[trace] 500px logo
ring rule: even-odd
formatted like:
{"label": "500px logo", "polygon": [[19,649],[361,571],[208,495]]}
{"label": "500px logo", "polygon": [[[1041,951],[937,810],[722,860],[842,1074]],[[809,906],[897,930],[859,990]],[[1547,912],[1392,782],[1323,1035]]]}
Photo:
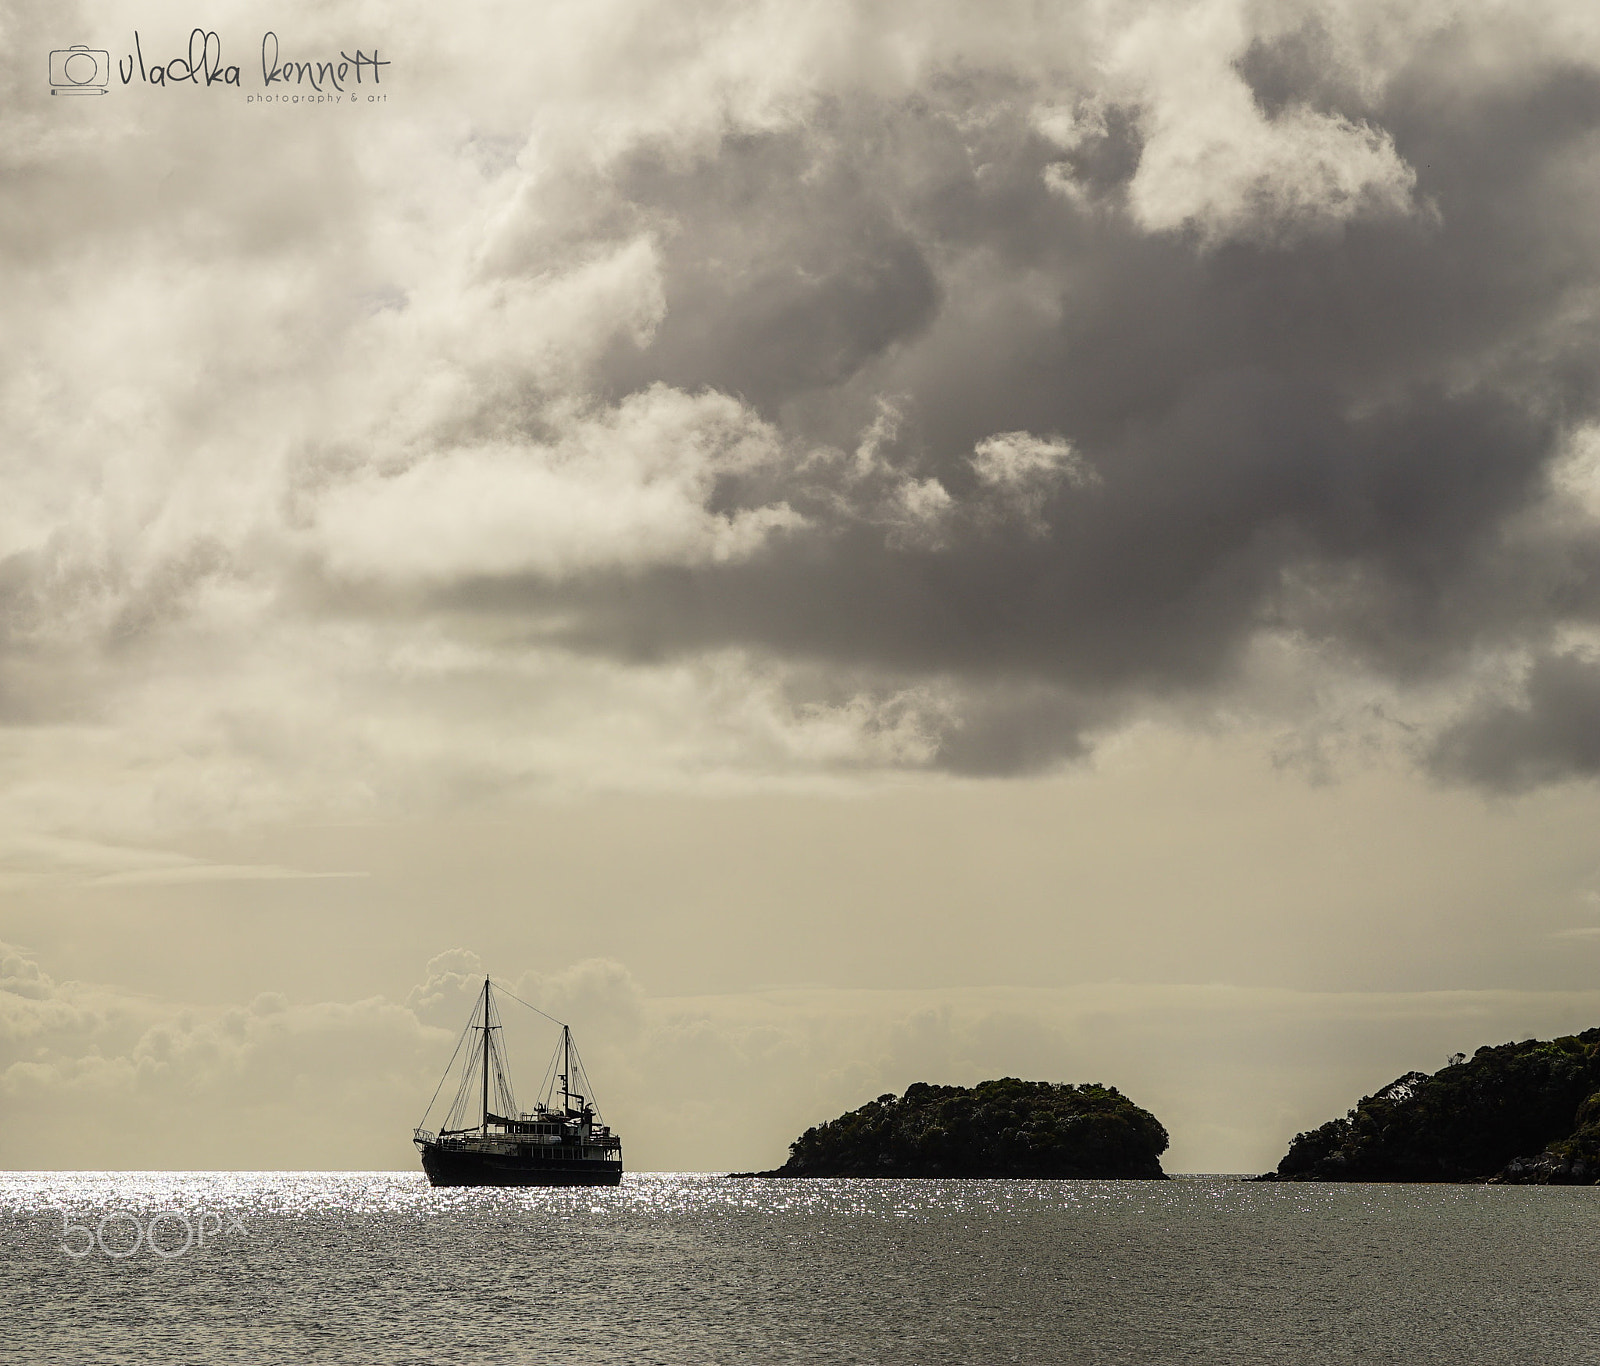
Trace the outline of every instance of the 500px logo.
{"label": "500px logo", "polygon": [[[201,1210],[193,1222],[185,1212],[173,1210],[158,1211],[144,1224],[130,1211],[114,1211],[101,1218],[95,1227],[70,1223],[67,1211],[61,1207],[48,1207],[62,1216],[62,1253],[77,1260],[87,1256],[97,1247],[109,1259],[129,1258],[143,1247],[160,1259],[170,1259],[180,1256],[195,1246],[203,1247],[208,1236],[215,1238],[227,1232],[247,1236],[247,1231],[235,1215],[224,1216],[214,1211]],[[84,1241],[77,1247],[72,1241],[81,1236]],[[177,1241],[176,1235],[181,1229],[182,1241]],[[108,1229],[113,1235],[108,1242]]]}

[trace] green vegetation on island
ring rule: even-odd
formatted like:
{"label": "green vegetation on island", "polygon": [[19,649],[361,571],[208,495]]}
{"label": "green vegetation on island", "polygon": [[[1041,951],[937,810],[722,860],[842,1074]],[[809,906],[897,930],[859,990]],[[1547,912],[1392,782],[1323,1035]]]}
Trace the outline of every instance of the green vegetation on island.
{"label": "green vegetation on island", "polygon": [[1168,1134],[1156,1118],[1113,1089],[1096,1084],[1078,1086],[1004,1078],[968,1088],[914,1083],[898,1098],[891,1093],[806,1132],[791,1145],[789,1161],[775,1171],[745,1175],[797,1177],[1121,1178],[1165,1179],[1158,1157],[1168,1146]]}
{"label": "green vegetation on island", "polygon": [[1296,1136],[1276,1171],[1258,1179],[1287,1181],[1458,1182],[1593,1184],[1600,1175],[1600,1028],[1576,1035],[1485,1047],[1431,1075],[1411,1071],[1360,1102],[1348,1115]]}

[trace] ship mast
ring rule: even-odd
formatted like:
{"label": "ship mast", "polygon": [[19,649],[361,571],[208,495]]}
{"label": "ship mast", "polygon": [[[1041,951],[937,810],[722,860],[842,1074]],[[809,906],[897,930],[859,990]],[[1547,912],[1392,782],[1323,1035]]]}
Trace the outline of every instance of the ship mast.
{"label": "ship mast", "polygon": [[482,1132],[487,1138],[489,1117],[488,1099],[489,1095],[489,1059],[491,1040],[489,1019],[490,999],[490,979],[486,976],[484,990],[484,1000],[483,1005],[484,1017],[483,1030],[484,1034],[483,1049],[482,1092]]}
{"label": "ship mast", "polygon": [[571,1062],[570,1027],[563,1023],[563,1051],[564,1055],[562,1079],[563,1087],[563,1117],[570,1112],[570,1068]]}

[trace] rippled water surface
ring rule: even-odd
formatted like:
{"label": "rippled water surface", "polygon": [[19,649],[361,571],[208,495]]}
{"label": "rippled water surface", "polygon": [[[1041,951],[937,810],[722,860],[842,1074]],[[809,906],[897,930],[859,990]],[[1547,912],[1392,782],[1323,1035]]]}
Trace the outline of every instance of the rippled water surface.
{"label": "rippled water surface", "polygon": [[[707,1175],[631,1175],[615,1190],[433,1191],[419,1175],[388,1173],[0,1173],[0,1222],[8,1252],[0,1268],[0,1359],[8,1362],[357,1363],[1190,1363],[1511,1363],[1552,1366],[1600,1361],[1600,1302],[1593,1292],[1600,1196],[1595,1190],[1429,1186],[1258,1186],[1227,1178],[1180,1178],[1169,1183],[729,1180]],[[134,1234],[158,1212],[155,1256]]]}

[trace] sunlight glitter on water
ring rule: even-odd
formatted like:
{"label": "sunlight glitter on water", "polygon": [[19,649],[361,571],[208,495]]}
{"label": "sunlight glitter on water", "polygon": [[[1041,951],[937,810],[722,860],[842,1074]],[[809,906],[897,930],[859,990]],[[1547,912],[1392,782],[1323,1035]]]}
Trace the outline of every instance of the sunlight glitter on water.
{"label": "sunlight glitter on water", "polygon": [[[11,1254],[0,1268],[0,1312],[12,1326],[7,1361],[122,1360],[224,1363],[550,1362],[553,1345],[588,1362],[733,1363],[1150,1363],[1402,1362],[1560,1364],[1585,1360],[1600,1321],[1589,1287],[1600,1202],[1596,1190],[1464,1187],[1251,1185],[1215,1176],[1158,1183],[732,1179],[710,1174],[630,1174],[618,1189],[435,1190],[414,1173],[0,1173],[0,1226]],[[208,1218],[215,1235],[178,1254],[66,1255],[63,1223],[79,1225],[79,1245],[109,1216],[118,1250],[163,1210],[169,1250],[187,1218]]]}

